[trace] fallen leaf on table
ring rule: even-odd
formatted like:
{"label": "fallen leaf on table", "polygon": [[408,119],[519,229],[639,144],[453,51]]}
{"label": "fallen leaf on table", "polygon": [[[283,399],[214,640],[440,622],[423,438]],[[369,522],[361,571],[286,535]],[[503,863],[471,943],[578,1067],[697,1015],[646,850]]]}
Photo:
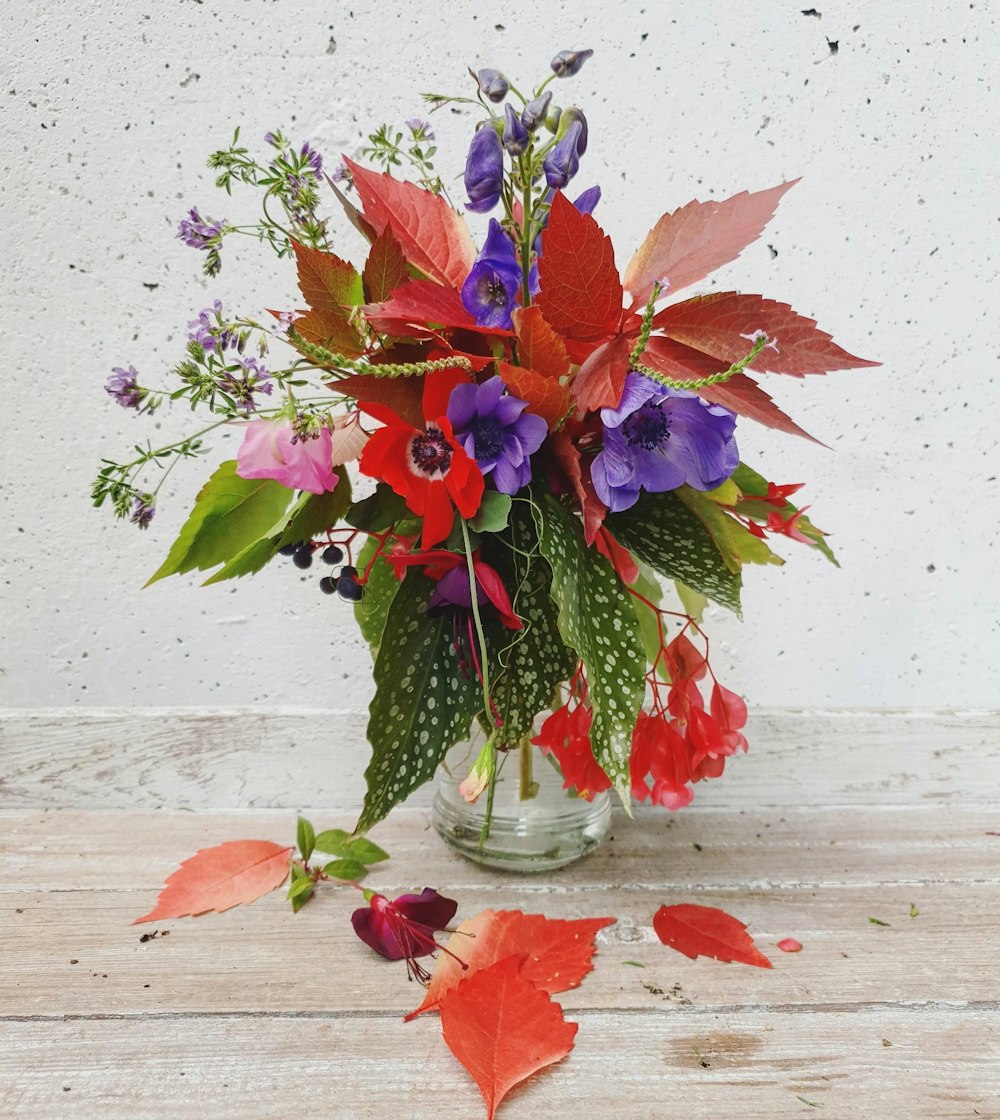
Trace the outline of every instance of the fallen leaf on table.
{"label": "fallen leaf on table", "polygon": [[135,920],[133,924],[176,917],[193,916],[210,911],[221,912],[241,904],[251,903],[278,887],[288,875],[289,857],[293,849],[265,840],[237,840],[200,850],[168,877],[153,909],[147,914]]}
{"label": "fallen leaf on table", "polygon": [[[422,1004],[405,1018],[405,1022],[438,1005],[449,990],[474,973],[510,956],[522,954],[527,957],[520,975],[544,992],[555,993],[576,987],[593,967],[591,959],[595,951],[594,939],[598,930],[614,923],[615,919],[609,917],[565,920],[513,911],[485,910],[460,925],[445,946],[445,951],[438,959],[432,979]],[[469,967],[463,970],[461,961]]]}
{"label": "fallen leaf on table", "polygon": [[873,917],[869,917],[868,922],[874,925],[885,927],[889,927],[890,923],[886,921]]}
{"label": "fallen leaf on table", "polygon": [[777,948],[782,951],[788,953],[796,953],[801,951],[803,947],[801,943],[797,939],[791,938],[785,938],[776,943]]}
{"label": "fallen leaf on table", "polygon": [[559,1005],[520,973],[527,959],[524,954],[508,957],[479,970],[443,995],[440,1005],[442,1030],[447,1045],[478,1084],[487,1108],[487,1120],[492,1120],[498,1104],[511,1089],[541,1068],[559,1061],[572,1050],[577,1024],[566,1021]]}
{"label": "fallen leaf on table", "polygon": [[756,947],[746,929],[746,925],[721,909],[693,904],[679,904],[671,906],[662,905],[653,918],[654,929],[661,942],[692,959],[701,956],[711,957],[725,963],[740,963],[765,968],[773,967],[771,963]]}

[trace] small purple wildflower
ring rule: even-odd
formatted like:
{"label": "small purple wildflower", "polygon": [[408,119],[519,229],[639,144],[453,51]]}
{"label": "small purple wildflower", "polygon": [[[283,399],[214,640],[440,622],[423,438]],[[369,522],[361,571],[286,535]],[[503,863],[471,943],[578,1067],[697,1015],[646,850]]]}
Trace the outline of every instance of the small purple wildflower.
{"label": "small purple wildflower", "polygon": [[105,391],[116,400],[122,408],[140,410],[147,392],[138,386],[138,372],[131,364],[127,369],[120,367],[113,367],[112,376],[105,385]]}
{"label": "small purple wildflower", "polygon": [[480,384],[458,384],[450,394],[447,415],[453,426],[456,438],[468,454],[475,459],[484,475],[490,474],[497,491],[511,495],[515,494],[531,481],[530,456],[539,449],[547,434],[547,424],[543,418],[526,412],[527,404],[519,398],[504,394],[504,383],[498,375]]}
{"label": "small purple wildflower", "polygon": [[[747,340],[755,344],[763,338],[768,337],[765,331],[761,329],[757,329],[750,333],[740,333],[739,337]],[[776,353],[778,352],[777,341],[776,337],[766,342],[763,349],[773,349]]]}
{"label": "small purple wildflower", "polygon": [[136,494],[130,518],[131,523],[136,524],[140,530],[144,530],[148,527],[155,514],[155,496],[148,493]]}
{"label": "small purple wildflower", "polygon": [[462,301],[467,310],[474,315],[479,326],[509,329],[512,323],[511,315],[522,279],[522,273],[513,241],[496,219],[491,219],[486,241],[462,288]]}
{"label": "small purple wildflower", "polygon": [[350,173],[345,163],[339,162],[330,175],[330,179],[334,182],[341,182],[350,181]]}
{"label": "small purple wildflower", "polygon": [[224,220],[218,221],[202,217],[197,208],[192,208],[187,217],[181,220],[178,225],[177,237],[190,247],[200,250],[207,250],[211,248],[218,238],[222,235],[225,224]]}
{"label": "small purple wildflower", "polygon": [[419,118],[411,118],[405,122],[415,139],[424,140],[435,140],[435,135],[430,122]]}
{"label": "small purple wildflower", "polygon": [[286,338],[294,323],[298,319],[303,317],[305,313],[298,311],[284,311],[279,314],[277,324],[271,330],[272,336],[279,338]]}
{"label": "small purple wildflower", "polygon": [[313,147],[308,141],[302,145],[300,152],[300,157],[303,161],[306,169],[310,170],[314,175],[318,176],[322,170],[322,157]]}
{"label": "small purple wildflower", "polygon": [[601,409],[604,446],[592,462],[591,474],[596,494],[613,513],[628,509],[638,500],[640,489],[659,494],[686,484],[699,491],[713,490],[733,474],[739,460],[734,434],[735,414],[721,406],[709,404],[688,391],[672,390],[640,374],[629,371],[619,406]]}
{"label": "small purple wildflower", "polygon": [[500,137],[493,127],[488,124],[477,130],[470,145],[464,175],[464,181],[469,200],[466,207],[473,212],[486,212],[494,208],[499,200],[503,181],[503,150]]}
{"label": "small purple wildflower", "polygon": [[267,370],[254,356],[240,358],[235,365],[226,369],[219,379],[219,388],[234,400],[237,408],[246,413],[256,412],[257,406],[255,394],[259,393],[270,396],[273,390],[273,382]]}
{"label": "small purple wildflower", "polygon": [[189,341],[198,343],[208,352],[220,354],[232,345],[236,345],[238,341],[236,333],[226,325],[222,317],[222,301],[217,299],[211,307],[202,310],[196,319],[189,322]]}

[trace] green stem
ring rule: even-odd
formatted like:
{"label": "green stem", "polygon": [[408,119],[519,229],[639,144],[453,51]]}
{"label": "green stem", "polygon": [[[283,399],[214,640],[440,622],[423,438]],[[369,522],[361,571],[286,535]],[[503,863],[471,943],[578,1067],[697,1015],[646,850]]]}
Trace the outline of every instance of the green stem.
{"label": "green stem", "polygon": [[757,340],[749,354],[731,365],[728,369],[704,378],[685,380],[673,379],[652,368],[646,366],[635,360],[630,360],[630,368],[667,387],[676,389],[693,390],[727,381],[750,365],[768,343],[768,338],[764,336]]}
{"label": "green stem", "polygon": [[532,799],[537,796],[539,788],[538,784],[533,777],[533,749],[530,732],[520,739],[519,749],[519,799],[523,801]]}

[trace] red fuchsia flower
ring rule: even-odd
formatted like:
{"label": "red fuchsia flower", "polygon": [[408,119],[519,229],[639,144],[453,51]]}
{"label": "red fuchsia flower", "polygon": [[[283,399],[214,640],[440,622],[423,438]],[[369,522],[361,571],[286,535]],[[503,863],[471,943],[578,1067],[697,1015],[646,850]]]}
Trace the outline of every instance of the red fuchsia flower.
{"label": "red fuchsia flower", "polygon": [[424,430],[412,427],[384,404],[360,401],[359,405],[365,412],[385,425],[371,436],[361,456],[359,469],[362,474],[382,480],[405,499],[408,508],[423,519],[421,543],[425,550],[447,538],[453,527],[456,506],[462,518],[470,518],[478,511],[484,489],[483,475],[476,463],[456,440],[446,410],[452,387],[469,380],[461,370],[442,370],[426,375],[423,393]]}
{"label": "red fuchsia flower", "polygon": [[339,479],[332,465],[332,438],[329,429],[324,426],[313,435],[299,436],[289,421],[255,420],[246,425],[242,444],[237,455],[237,476],[246,479],[272,479],[289,488],[319,494],[334,490]]}
{"label": "red fuchsia flower", "polygon": [[390,960],[406,960],[409,976],[427,984],[431,976],[417,959],[429,955],[439,948],[434,936],[437,931],[445,929],[457,911],[457,902],[441,895],[433,888],[424,888],[420,894],[404,894],[393,900],[374,892],[364,891],[369,906],[356,909],[351,916],[353,928],[360,939],[377,953]]}
{"label": "red fuchsia flower", "polygon": [[[426,552],[390,553],[387,558],[397,578],[402,579],[406,567],[424,566],[425,575],[437,581],[437,585],[429,601],[429,609],[454,607],[471,612],[472,598],[466,556],[435,548]],[[498,572],[475,553],[473,557],[473,569],[475,574],[478,606],[490,604],[495,607],[502,623],[512,630],[523,629],[523,621],[514,613],[509,594]]]}
{"label": "red fuchsia flower", "polygon": [[554,712],[543,722],[538,735],[530,741],[557,759],[564,778],[564,789],[574,788],[580,798],[591,801],[596,794],[611,788],[612,783],[594,757],[590,741],[591,709],[581,701],[571,707],[571,701]]}

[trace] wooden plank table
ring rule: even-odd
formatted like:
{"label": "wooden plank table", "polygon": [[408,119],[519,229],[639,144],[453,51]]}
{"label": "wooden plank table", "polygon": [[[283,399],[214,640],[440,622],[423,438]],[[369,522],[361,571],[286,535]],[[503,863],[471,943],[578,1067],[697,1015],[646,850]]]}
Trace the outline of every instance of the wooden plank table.
{"label": "wooden plank table", "polygon": [[[545,877],[512,877],[477,868],[447,851],[430,830],[427,798],[399,811],[372,833],[393,854],[372,879],[386,893],[432,884],[459,900],[461,918],[488,907],[517,907],[558,917],[615,915],[619,922],[599,934],[596,968],[580,988],[558,997],[580,1030],[570,1058],[516,1090],[499,1109],[501,1118],[781,1118],[1000,1118],[1000,835],[1000,739],[1000,712],[813,712],[782,710],[753,716],[750,756],[733,762],[724,780],[700,785],[690,810],[616,818],[611,840],[579,865]],[[357,896],[330,888],[294,917],[280,894],[223,915],[160,923],[170,933],[144,943],[130,920],[148,910],[166,874],[199,847],[246,836],[293,842],[295,809],[306,810],[319,828],[352,824],[366,750],[359,716],[325,711],[148,711],[8,712],[0,723],[0,1116],[23,1118],[277,1120],[292,1118],[447,1120],[484,1115],[477,1089],[445,1047],[435,1016],[401,1023],[420,996],[401,967],[379,960],[356,939],[347,920]],[[775,966],[771,971],[683,958],[657,943],[650,921],[659,904],[688,900],[722,907],[743,919]],[[803,952],[786,956],[773,947],[785,935],[801,940]]]}

